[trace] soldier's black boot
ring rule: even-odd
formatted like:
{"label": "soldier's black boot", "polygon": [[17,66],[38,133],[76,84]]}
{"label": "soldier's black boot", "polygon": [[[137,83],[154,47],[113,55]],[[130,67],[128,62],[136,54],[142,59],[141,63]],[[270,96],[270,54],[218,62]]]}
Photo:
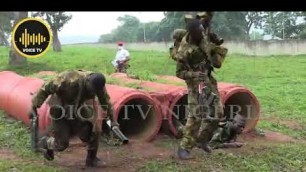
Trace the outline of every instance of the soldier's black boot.
{"label": "soldier's black boot", "polygon": [[101,160],[98,158],[97,158],[96,154],[97,156],[97,150],[88,150],[86,161],[86,166],[91,167],[95,167],[101,164]]}
{"label": "soldier's black boot", "polygon": [[212,152],[212,148],[206,143],[201,143],[200,146],[200,148],[204,150],[205,152],[210,153]]}
{"label": "soldier's black boot", "polygon": [[39,143],[40,150],[41,150],[44,156],[44,158],[50,161],[54,160],[54,151],[48,148],[48,144],[47,143],[48,138],[49,137],[45,136],[43,137],[42,137]]}
{"label": "soldier's black boot", "polygon": [[178,151],[178,157],[183,160],[193,159],[192,158],[192,156],[191,156],[189,151],[188,150],[179,148]]}

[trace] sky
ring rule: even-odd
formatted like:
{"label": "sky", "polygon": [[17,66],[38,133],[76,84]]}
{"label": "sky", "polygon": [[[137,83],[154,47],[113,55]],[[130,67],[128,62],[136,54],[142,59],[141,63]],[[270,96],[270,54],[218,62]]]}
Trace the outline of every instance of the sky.
{"label": "sky", "polygon": [[59,33],[60,36],[73,36],[77,35],[96,36],[100,36],[101,34],[105,34],[109,33],[119,25],[119,23],[117,20],[118,16],[131,15],[136,17],[142,22],[161,21],[164,17],[163,12],[66,12],[72,14],[72,18],[63,28]]}

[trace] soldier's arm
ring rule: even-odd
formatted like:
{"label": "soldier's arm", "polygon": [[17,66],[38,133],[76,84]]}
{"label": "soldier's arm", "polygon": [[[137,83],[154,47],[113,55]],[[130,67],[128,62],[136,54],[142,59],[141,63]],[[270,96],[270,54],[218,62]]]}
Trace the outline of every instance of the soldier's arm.
{"label": "soldier's arm", "polygon": [[32,104],[33,108],[39,108],[44,102],[48,97],[50,95],[56,93],[56,92],[58,88],[58,86],[59,85],[55,84],[54,80],[52,80],[48,82],[43,85],[42,87],[34,97],[32,100]]}
{"label": "soldier's arm", "polygon": [[233,142],[231,143],[224,143],[221,145],[219,146],[223,146],[219,148],[239,148],[243,146],[243,143],[239,142]]}
{"label": "soldier's arm", "polygon": [[184,80],[192,79],[192,78],[196,77],[195,74],[195,72],[193,72],[187,61],[188,57],[189,59],[190,53],[188,51],[188,46],[183,43],[181,43],[180,47],[178,49],[176,54],[175,54],[177,61],[176,72],[176,76]]}
{"label": "soldier's arm", "polygon": [[112,121],[113,121],[113,117],[114,113],[113,107],[110,101],[110,98],[105,87],[104,86],[103,90],[99,90],[97,94],[98,99],[102,108],[107,114],[106,113],[106,118],[111,120]]}
{"label": "soldier's arm", "polygon": [[216,149],[224,147],[223,146],[222,134],[223,128],[218,128],[214,133],[213,137],[212,138],[209,142],[208,144],[212,149]]}
{"label": "soldier's arm", "polygon": [[185,80],[192,79],[194,76],[193,71],[189,70],[186,66],[186,65],[181,62],[177,62],[176,71],[176,75],[177,77],[182,79]]}

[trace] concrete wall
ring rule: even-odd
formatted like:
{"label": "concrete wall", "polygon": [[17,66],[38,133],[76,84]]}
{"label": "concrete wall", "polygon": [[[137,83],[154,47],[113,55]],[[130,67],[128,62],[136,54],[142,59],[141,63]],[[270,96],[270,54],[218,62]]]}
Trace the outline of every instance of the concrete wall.
{"label": "concrete wall", "polygon": [[[306,40],[288,40],[284,41],[278,40],[264,41],[261,40],[257,41],[227,41],[223,44],[229,49],[229,54],[233,54],[256,55],[263,56],[274,55],[293,55],[306,54]],[[171,45],[171,43],[157,43],[153,42],[155,43],[127,43],[126,48],[130,50],[153,50],[157,51],[168,52],[168,49]],[[116,44],[103,44],[104,47],[111,48],[116,48]]]}

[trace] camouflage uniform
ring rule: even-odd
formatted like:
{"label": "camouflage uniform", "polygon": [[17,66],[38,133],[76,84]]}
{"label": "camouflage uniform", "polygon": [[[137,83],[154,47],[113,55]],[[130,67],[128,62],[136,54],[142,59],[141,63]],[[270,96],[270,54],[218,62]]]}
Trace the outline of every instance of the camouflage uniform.
{"label": "camouflage uniform", "polygon": [[187,32],[185,29],[178,29],[174,30],[174,31],[172,35],[172,40],[173,38],[174,42],[173,46],[169,49],[170,51],[170,56],[173,60],[177,60],[175,58],[175,54],[176,54],[180,45],[182,39]]}
{"label": "camouflage uniform", "polygon": [[223,127],[219,127],[214,133],[213,137],[212,138],[209,142],[209,146],[213,149],[222,148],[224,143],[228,143],[232,141],[236,140],[237,136],[237,134],[234,129],[234,125],[231,121],[227,121],[225,125]]}
{"label": "camouflage uniform", "polygon": [[215,132],[212,138],[208,144],[212,149],[225,148],[234,148],[241,147],[243,144],[239,142],[236,141],[238,135],[242,133],[242,132],[245,127],[246,123],[246,119],[244,116],[240,115],[236,115],[233,120],[234,121],[227,121],[220,126]]}
{"label": "camouflage uniform", "polygon": [[[100,130],[100,126],[97,125],[97,113],[95,113],[95,109],[91,106],[86,106],[89,102],[92,106],[95,97],[95,93],[85,90],[89,83],[87,76],[91,75],[94,72],[79,70],[74,70],[61,73],[53,79],[43,85],[33,100],[33,107],[38,108],[42,105],[49,95],[51,95],[50,99],[47,103],[50,105],[51,127],[51,132],[54,137],[49,137],[47,141],[48,145],[47,146],[49,150],[62,151],[68,147],[70,138],[75,135],[78,134],[82,141],[88,143],[88,150],[92,150],[97,151],[98,147],[98,141]],[[109,96],[105,88],[100,88],[104,90],[102,95],[97,95],[97,96],[102,108],[106,111],[109,119],[113,119],[113,111]],[[61,112],[65,109],[64,113]]]}
{"label": "camouflage uniform", "polygon": [[[204,39],[203,38],[199,45],[200,49],[201,50],[206,53],[208,59],[214,67],[219,68],[221,68],[223,62],[228,51],[228,49],[220,45],[223,43],[223,39],[220,39],[216,34],[209,31],[208,33],[208,29],[207,27],[204,33],[203,31],[203,35]],[[174,45],[169,49],[170,57],[175,60],[176,60],[176,56],[177,50],[178,50],[182,39],[187,33],[188,32],[184,29],[177,29],[173,31],[172,37],[174,41]],[[199,12],[201,13],[197,13],[197,19],[198,18],[201,19],[209,17],[212,18],[212,14],[204,12]],[[195,18],[192,14],[189,14],[185,15],[185,20],[186,24],[189,20],[191,20]]]}
{"label": "camouflage uniform", "polygon": [[[202,79],[205,81],[205,85],[216,95],[216,97],[211,104],[208,116],[219,118],[223,116],[223,108],[217,87],[217,82],[211,74],[205,78],[195,78],[194,72],[199,72],[208,73],[208,66],[202,67],[202,72],[198,65],[202,63],[209,64],[206,53],[204,52],[197,46],[189,43],[189,32],[183,38],[175,58],[178,60],[176,72],[177,77],[184,79],[187,85],[188,89],[188,117],[187,122],[184,128],[183,135],[180,145],[181,149],[190,150],[195,146],[197,142],[203,142],[208,143],[212,136],[214,131],[218,128],[218,121],[208,121],[204,120],[198,116],[201,113],[207,113],[208,111],[204,112],[199,109],[199,104],[198,99],[199,95],[198,86]],[[215,111],[212,109],[215,108]]]}
{"label": "camouflage uniform", "polygon": [[[228,51],[228,49],[220,45],[223,43],[223,39],[220,39],[218,35],[210,31],[210,27],[209,26],[205,26],[202,24],[205,29],[204,33],[203,31],[203,36],[204,38],[200,43],[199,45],[200,49],[206,53],[208,57],[207,57],[210,62],[211,62],[212,66],[216,67],[217,68],[221,68],[223,62]],[[200,20],[208,20],[206,19],[210,18],[210,21],[213,16],[213,14],[209,12],[200,12],[196,14],[196,17],[193,16],[189,14],[185,15],[185,22],[192,19],[197,18]]]}

